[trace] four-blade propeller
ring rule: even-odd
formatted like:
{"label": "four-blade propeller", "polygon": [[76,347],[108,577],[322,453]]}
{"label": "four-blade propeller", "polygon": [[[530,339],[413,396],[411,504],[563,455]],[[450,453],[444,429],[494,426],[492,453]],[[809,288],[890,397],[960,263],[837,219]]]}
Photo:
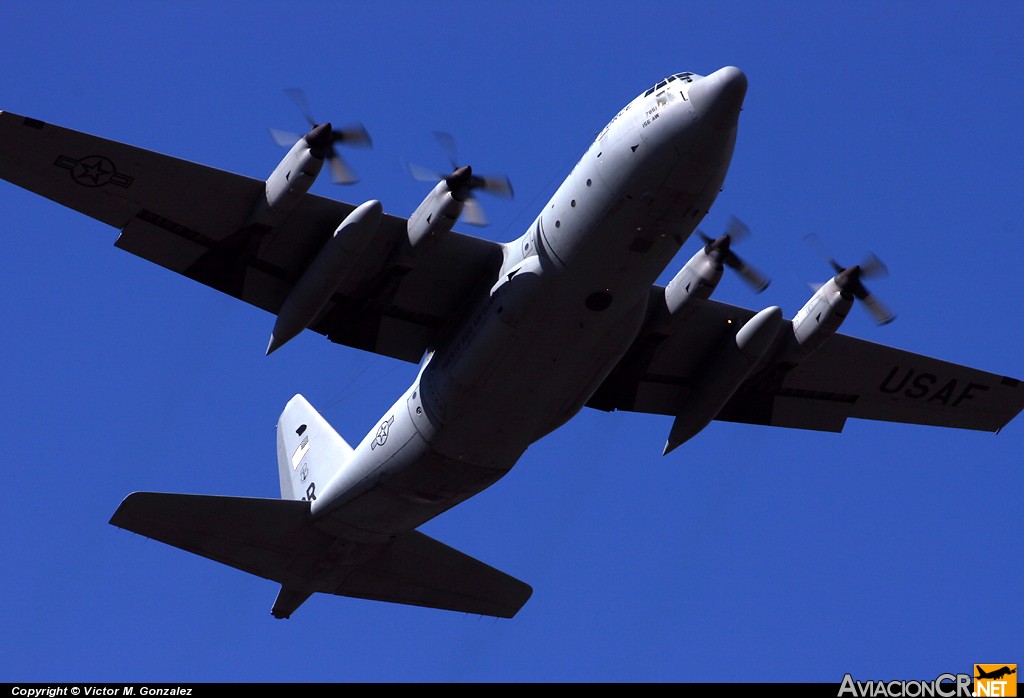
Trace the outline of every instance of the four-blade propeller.
{"label": "four-blade propeller", "polygon": [[[333,128],[330,123],[321,124],[313,118],[304,92],[297,88],[285,89],[286,93],[298,107],[313,130],[309,135],[313,135],[318,127],[325,125],[326,129],[315,137],[315,141],[310,141],[311,146],[322,150],[322,154],[329,164],[333,182],[340,184],[350,184],[359,180],[339,154],[336,145],[370,148],[372,144],[369,134],[361,124],[355,124],[338,129]],[[276,129],[269,129],[274,142],[283,147],[292,147],[303,135]]]}
{"label": "four-blade propeller", "polygon": [[765,290],[770,283],[769,279],[739,257],[731,248],[732,244],[736,243],[749,236],[750,232],[749,227],[733,215],[723,235],[714,239],[698,229],[697,233],[705,243],[705,251],[709,258],[721,266],[727,267],[737,272],[746,283],[759,293]]}
{"label": "four-blade propeller", "polygon": [[483,226],[487,224],[487,220],[474,195],[475,190],[483,191],[504,198],[512,198],[513,192],[509,178],[503,175],[492,175],[482,176],[474,174],[470,166],[459,166],[454,138],[450,134],[442,132],[435,132],[434,136],[448,157],[453,169],[451,173],[446,175],[411,163],[406,163],[410,174],[415,180],[434,182],[445,181],[454,198],[465,203],[461,219],[470,225]]}
{"label": "four-blade propeller", "polygon": [[806,240],[818,247],[819,251],[836,273],[834,279],[837,286],[842,293],[851,295],[862,303],[879,325],[884,325],[893,321],[896,316],[863,284],[862,279],[877,278],[888,276],[888,270],[882,261],[871,252],[864,261],[857,265],[846,267],[840,264],[826,252],[816,236],[812,234],[807,236]]}

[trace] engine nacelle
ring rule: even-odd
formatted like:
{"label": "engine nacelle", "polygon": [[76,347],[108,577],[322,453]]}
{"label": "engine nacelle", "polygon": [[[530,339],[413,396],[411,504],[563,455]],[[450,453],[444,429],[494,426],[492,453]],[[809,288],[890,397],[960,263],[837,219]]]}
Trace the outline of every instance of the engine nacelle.
{"label": "engine nacelle", "polygon": [[707,369],[703,371],[678,409],[663,454],[668,453],[697,434],[712,421],[772,347],[785,323],[780,307],[773,306],[764,309],[754,316],[716,352]]}
{"label": "engine nacelle", "polygon": [[351,212],[338,227],[332,237],[328,239],[301,277],[281,306],[267,350],[268,355],[298,334],[315,320],[339,286],[354,269],[361,254],[370,243],[382,217],[382,207],[379,201],[373,200],[364,203]]}
{"label": "engine nacelle", "polygon": [[431,248],[451,230],[463,211],[464,203],[453,196],[447,181],[441,180],[408,219],[407,230],[409,244],[414,254],[420,254]]}
{"label": "engine nacelle", "polygon": [[670,315],[674,318],[680,315],[689,301],[694,298],[705,300],[709,298],[722,278],[724,268],[721,263],[712,259],[706,251],[706,247],[702,247],[690,259],[669,283],[665,291],[665,302]]}
{"label": "engine nacelle", "polygon": [[313,129],[294,144],[266,181],[264,196],[260,198],[248,220],[248,224],[270,227],[280,222],[291,212],[308,191],[323,167],[326,156],[329,152],[332,132],[330,124],[322,124]]}
{"label": "engine nacelle", "polygon": [[854,300],[851,295],[843,293],[833,277],[814,293],[807,303],[795,316],[792,322],[793,334],[783,360],[795,362],[806,358],[837,331],[851,310]]}

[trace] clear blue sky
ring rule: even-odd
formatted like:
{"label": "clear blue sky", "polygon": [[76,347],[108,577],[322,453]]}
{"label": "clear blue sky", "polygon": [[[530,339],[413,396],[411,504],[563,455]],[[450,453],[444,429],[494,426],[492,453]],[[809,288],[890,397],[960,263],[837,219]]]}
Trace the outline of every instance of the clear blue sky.
{"label": "clear blue sky", "polygon": [[[1015,421],[999,435],[852,421],[841,435],[716,423],[665,459],[660,456],[670,418],[587,411],[540,443],[498,485],[424,526],[425,532],[533,584],[535,595],[514,620],[500,620],[318,595],[286,622],[270,617],[276,585],[107,525],[121,498],[134,489],[277,497],[274,426],[285,401],[300,391],[354,444],[416,374],[414,366],[344,348],[307,333],[265,358],[273,317],[115,249],[116,231],[0,181],[0,313],[5,329],[0,349],[0,420],[5,434],[0,681],[839,681],[847,671],[859,679],[930,678],[983,662],[1024,662],[1020,628],[1024,421]],[[363,181],[347,189],[318,181],[315,192],[357,202],[378,197],[390,213],[408,215],[428,189],[404,173],[403,157],[437,169],[447,165],[430,132],[455,133],[463,160],[481,171],[507,172],[518,194],[512,202],[484,200],[492,223],[480,233],[497,241],[518,237],[601,127],[630,99],[667,74],[739,65],[750,79],[736,153],[723,193],[704,225],[713,234],[735,213],[755,232],[741,252],[774,278],[763,297],[727,277],[716,297],[750,307],[780,304],[790,317],[830,271],[802,239],[813,232],[847,265],[873,250],[891,270],[872,287],[899,315],[894,324],[877,328],[862,309],[850,315],[845,333],[1023,378],[1019,264],[1024,253],[1023,4],[1016,2],[476,2],[130,2],[78,3],[12,0],[2,6],[0,108],[256,177],[266,177],[284,153],[268,137],[267,127],[301,130],[304,123],[283,88],[304,87],[318,120],[363,121],[375,140],[375,150],[348,153]],[[697,247],[691,241],[666,273],[666,281]]]}

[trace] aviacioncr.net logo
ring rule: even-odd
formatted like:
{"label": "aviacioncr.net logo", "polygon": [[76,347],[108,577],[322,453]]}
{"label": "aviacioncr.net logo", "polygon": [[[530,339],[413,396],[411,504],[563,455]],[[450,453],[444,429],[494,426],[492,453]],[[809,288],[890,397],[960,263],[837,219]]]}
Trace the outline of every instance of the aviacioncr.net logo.
{"label": "aviacioncr.net logo", "polygon": [[972,685],[973,677],[969,674],[961,674],[943,673],[932,681],[914,680],[899,680],[881,681],[877,680],[861,681],[854,680],[848,672],[843,679],[837,697],[870,698],[966,698],[972,697]]}

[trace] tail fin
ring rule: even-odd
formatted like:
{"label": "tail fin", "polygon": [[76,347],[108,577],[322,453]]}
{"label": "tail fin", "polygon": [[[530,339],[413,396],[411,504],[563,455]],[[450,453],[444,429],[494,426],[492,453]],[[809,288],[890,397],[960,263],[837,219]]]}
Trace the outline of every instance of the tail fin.
{"label": "tail fin", "polygon": [[277,446],[282,499],[137,492],[126,497],[110,520],[111,524],[276,582],[282,586],[271,612],[278,618],[288,618],[312,593],[323,593],[502,617],[513,617],[532,594],[532,589],[522,582],[415,530],[378,543],[340,539],[310,524],[311,504],[307,501],[315,498],[317,484],[325,485],[352,457],[353,450],[300,394],[287,403],[278,423]]}
{"label": "tail fin", "polygon": [[277,445],[281,498],[287,500],[315,500],[317,487],[323,487],[352,456],[353,449],[310,404],[302,395],[297,394],[286,405],[279,419],[277,430]]}

